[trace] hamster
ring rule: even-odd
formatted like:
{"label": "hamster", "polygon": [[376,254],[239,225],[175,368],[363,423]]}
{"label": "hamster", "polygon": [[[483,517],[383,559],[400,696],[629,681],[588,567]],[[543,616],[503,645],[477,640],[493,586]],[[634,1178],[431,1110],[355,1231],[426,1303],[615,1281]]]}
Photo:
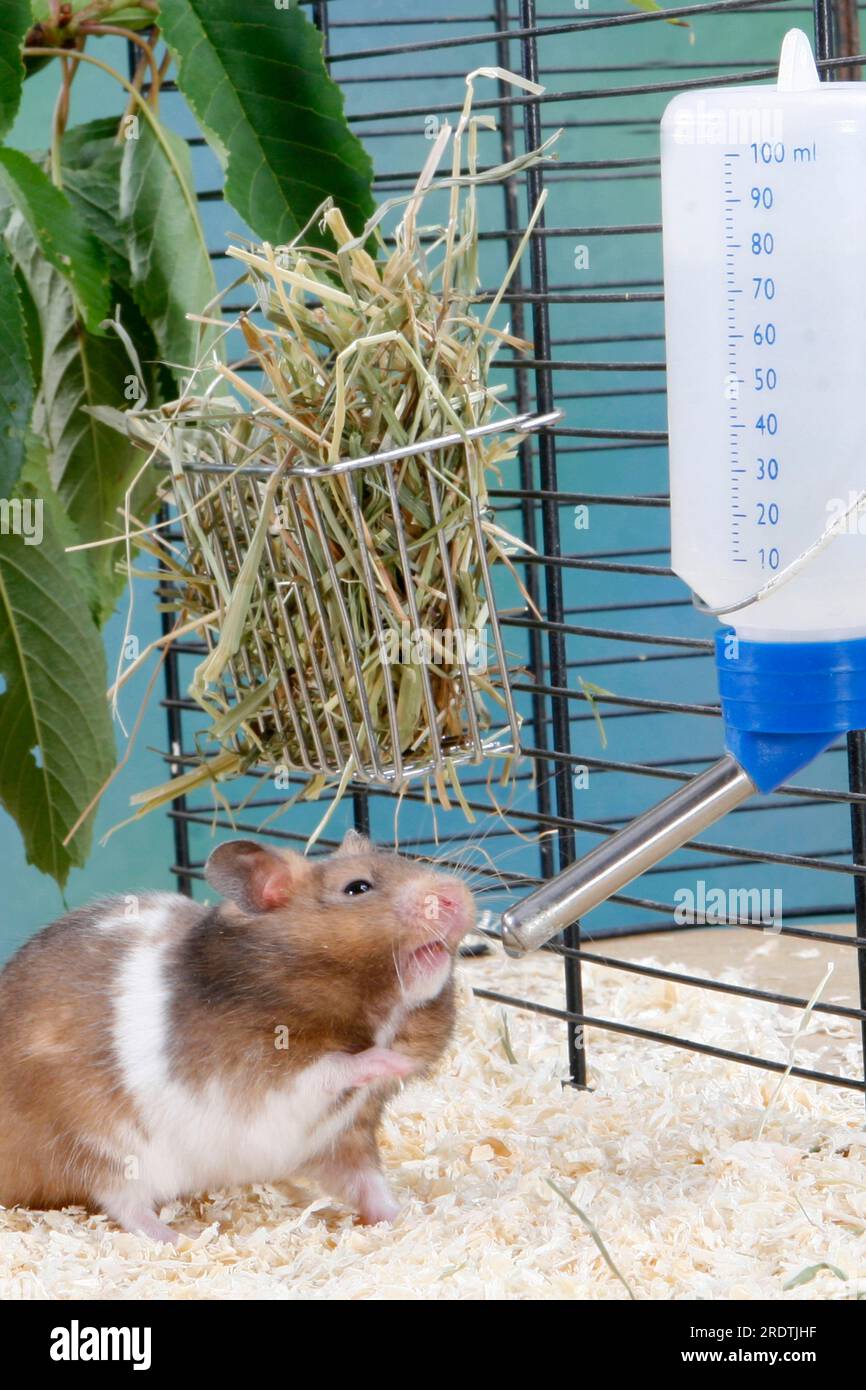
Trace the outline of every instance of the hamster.
{"label": "hamster", "polygon": [[0,1204],[48,1208],[77,1204],[105,1213],[122,1227],[155,1240],[177,1242],[179,1235],[157,1218],[161,1203],[211,1189],[308,1175],[370,1223],[393,1220],[398,1208],[380,1168],[376,1133],[384,1107],[404,1079],[430,1071],[449,1041],[455,1018],[453,963],[459,942],[474,923],[473,895],[461,881],[381,849],[351,830],[335,853],[319,860],[237,839],[216,847],[204,867],[207,880],[227,901],[210,908],[169,892],[103,901],[65,915],[25,943],[0,974]]}

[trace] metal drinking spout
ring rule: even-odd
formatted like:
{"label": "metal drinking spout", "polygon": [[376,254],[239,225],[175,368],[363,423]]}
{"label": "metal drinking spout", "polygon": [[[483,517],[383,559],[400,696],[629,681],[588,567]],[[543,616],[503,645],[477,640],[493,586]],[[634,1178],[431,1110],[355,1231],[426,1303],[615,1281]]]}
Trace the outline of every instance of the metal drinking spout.
{"label": "metal drinking spout", "polygon": [[523,954],[539,947],[748,798],[757,790],[751,778],[733,758],[728,755],[611,837],[502,915],[503,946],[511,954]]}

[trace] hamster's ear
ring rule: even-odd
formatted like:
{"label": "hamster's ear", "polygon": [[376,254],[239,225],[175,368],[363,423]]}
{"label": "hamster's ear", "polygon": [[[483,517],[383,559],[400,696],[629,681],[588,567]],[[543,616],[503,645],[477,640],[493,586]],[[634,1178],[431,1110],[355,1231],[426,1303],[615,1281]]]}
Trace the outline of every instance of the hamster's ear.
{"label": "hamster's ear", "polygon": [[372,848],[371,843],[368,838],[354,829],[348,829],[338,849],[334,852],[336,857],[341,857],[366,853]]}
{"label": "hamster's ear", "polygon": [[252,915],[265,913],[286,905],[310,871],[310,865],[303,856],[292,851],[273,851],[248,840],[234,840],[218,846],[210,855],[205,865],[205,876],[209,884],[247,913]]}

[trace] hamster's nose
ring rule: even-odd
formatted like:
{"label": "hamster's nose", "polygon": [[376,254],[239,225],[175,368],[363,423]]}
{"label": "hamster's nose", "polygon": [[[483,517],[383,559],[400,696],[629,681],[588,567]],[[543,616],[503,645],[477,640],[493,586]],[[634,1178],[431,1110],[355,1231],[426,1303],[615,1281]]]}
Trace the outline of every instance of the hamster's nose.
{"label": "hamster's nose", "polygon": [[445,936],[456,944],[474,924],[475,918],[474,901],[470,892],[457,879],[431,885],[424,897],[424,917],[434,931]]}

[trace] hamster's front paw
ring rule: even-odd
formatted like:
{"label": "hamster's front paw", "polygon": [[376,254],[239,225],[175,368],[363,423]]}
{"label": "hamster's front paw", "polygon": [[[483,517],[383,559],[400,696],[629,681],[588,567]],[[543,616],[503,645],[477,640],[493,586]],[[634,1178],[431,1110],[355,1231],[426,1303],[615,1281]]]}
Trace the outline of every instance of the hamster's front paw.
{"label": "hamster's front paw", "polygon": [[373,1047],[353,1056],[351,1060],[351,1085],[358,1087],[385,1080],[401,1079],[411,1074],[415,1069],[416,1063],[409,1057],[392,1049]]}
{"label": "hamster's front paw", "polygon": [[373,1047],[356,1054],[341,1053],[329,1055],[325,1060],[328,1066],[329,1075],[326,1083],[329,1089],[335,1092],[357,1088],[388,1080],[399,1080],[411,1074],[417,1067],[416,1062],[406,1055],[385,1047]]}

